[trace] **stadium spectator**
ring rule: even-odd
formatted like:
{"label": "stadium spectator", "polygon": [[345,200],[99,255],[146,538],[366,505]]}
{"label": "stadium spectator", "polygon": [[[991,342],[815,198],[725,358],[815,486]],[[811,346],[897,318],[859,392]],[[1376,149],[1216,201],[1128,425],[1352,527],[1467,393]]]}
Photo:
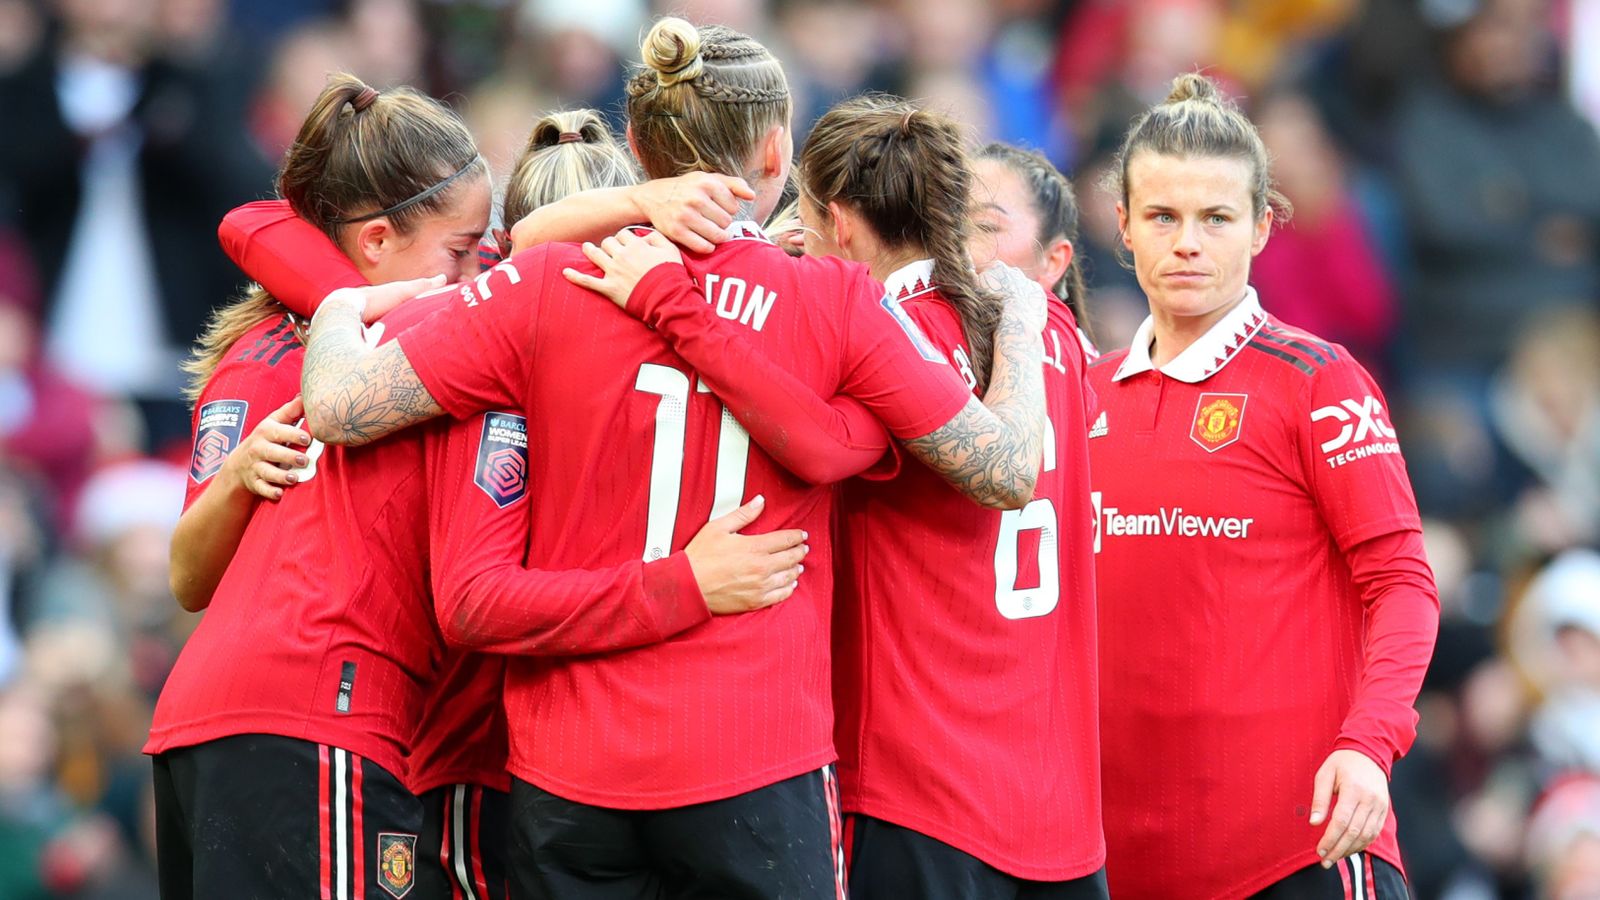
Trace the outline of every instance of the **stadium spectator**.
{"label": "stadium spectator", "polygon": [[1382,376],[1398,314],[1395,290],[1349,182],[1346,162],[1321,121],[1320,113],[1305,95],[1287,91],[1271,95],[1256,107],[1255,115],[1272,164],[1273,179],[1295,207],[1293,219],[1281,225],[1252,265],[1252,283],[1260,290],[1265,309],[1283,320],[1349,348],[1370,371]]}
{"label": "stadium spectator", "polygon": [[196,334],[214,298],[227,293],[238,281],[200,223],[218,216],[265,185],[269,168],[243,141],[241,95],[210,94],[210,72],[197,73],[162,62],[156,0],[56,0],[60,25],[27,62],[0,80],[0,129],[29,137],[0,145],[0,192],[16,198],[15,226],[26,241],[41,280],[44,302],[40,311],[48,354],[63,373],[93,391],[143,400],[157,445],[173,435],[182,418],[173,366]]}

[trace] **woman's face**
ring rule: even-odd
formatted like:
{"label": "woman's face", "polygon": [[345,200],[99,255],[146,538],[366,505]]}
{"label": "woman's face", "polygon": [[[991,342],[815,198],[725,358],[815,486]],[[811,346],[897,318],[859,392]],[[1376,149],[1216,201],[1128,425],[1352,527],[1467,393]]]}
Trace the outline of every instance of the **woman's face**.
{"label": "woman's face", "polygon": [[1021,177],[1009,166],[993,159],[980,159],[973,162],[972,233],[969,250],[975,265],[980,269],[997,260],[1019,269],[1048,290],[1054,290],[1054,284],[1047,281],[1044,274],[1045,256],[1037,238],[1040,226],[1040,218],[1031,193]]}
{"label": "woman's face", "polygon": [[488,179],[480,175],[453,187],[449,193],[449,201],[442,210],[419,220],[408,234],[390,233],[376,257],[362,273],[373,283],[429,277],[442,272],[452,284],[478,273],[477,246],[489,224],[491,193]]}
{"label": "woman's face", "polygon": [[1128,205],[1117,207],[1124,245],[1132,254],[1135,274],[1148,299],[1153,314],[1175,318],[1219,317],[1244,297],[1252,258],[1265,246],[1271,226],[1271,212],[1267,209],[1258,221],[1252,213],[1251,166],[1246,160],[1227,157],[1179,157],[1140,151],[1129,162],[1127,173]]}

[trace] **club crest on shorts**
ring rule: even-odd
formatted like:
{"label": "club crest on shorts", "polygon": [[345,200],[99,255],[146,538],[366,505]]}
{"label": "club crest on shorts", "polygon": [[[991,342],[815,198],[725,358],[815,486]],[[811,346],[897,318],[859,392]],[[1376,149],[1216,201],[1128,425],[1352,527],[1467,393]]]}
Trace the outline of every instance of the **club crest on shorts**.
{"label": "club crest on shorts", "polygon": [[1247,398],[1246,394],[1218,393],[1202,393],[1198,399],[1195,417],[1191,431],[1191,439],[1208,452],[1214,452],[1238,440]]}
{"label": "club crest on shorts", "polygon": [[203,483],[219,471],[227,456],[240,443],[249,404],[242,400],[216,400],[202,406],[198,412],[196,433],[189,474],[196,484]]}
{"label": "club crest on shorts", "polygon": [[415,865],[414,854],[417,837],[413,835],[381,832],[378,836],[379,884],[394,898],[403,898],[414,887]]}
{"label": "club crest on shorts", "polygon": [[526,492],[528,463],[526,417],[502,412],[493,412],[485,415],[479,447],[474,482],[499,508],[504,508],[522,498]]}

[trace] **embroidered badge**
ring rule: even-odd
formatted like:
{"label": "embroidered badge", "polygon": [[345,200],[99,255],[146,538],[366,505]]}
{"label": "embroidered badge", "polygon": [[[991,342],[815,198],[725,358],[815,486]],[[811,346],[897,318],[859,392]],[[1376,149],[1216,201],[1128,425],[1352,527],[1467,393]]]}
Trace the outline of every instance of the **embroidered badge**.
{"label": "embroidered badge", "polygon": [[417,837],[413,835],[390,833],[379,833],[378,838],[379,870],[379,883],[393,898],[403,898],[413,888],[415,875],[414,854]]}
{"label": "embroidered badge", "polygon": [[1198,401],[1195,418],[1190,436],[1200,446],[1209,452],[1214,452],[1238,440],[1247,394],[1202,393]]}
{"label": "embroidered badge", "polygon": [[474,478],[475,483],[501,509],[522,498],[526,494],[528,461],[526,417],[502,412],[493,412],[485,415]]}
{"label": "embroidered badge", "polygon": [[202,406],[198,414],[195,440],[189,473],[196,484],[203,483],[219,471],[227,456],[240,442],[248,409],[248,402],[240,400],[216,400]]}

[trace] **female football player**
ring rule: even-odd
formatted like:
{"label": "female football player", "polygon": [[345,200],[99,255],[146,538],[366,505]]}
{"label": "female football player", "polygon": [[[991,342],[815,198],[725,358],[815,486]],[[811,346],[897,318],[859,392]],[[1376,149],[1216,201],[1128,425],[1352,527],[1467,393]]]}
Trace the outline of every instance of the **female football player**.
{"label": "female football player", "polygon": [[[730,240],[691,261],[701,293],[687,280],[656,326],[694,332],[726,349],[692,375],[661,337],[561,281],[561,270],[584,262],[578,248],[547,245],[515,256],[394,347],[363,348],[356,332],[362,303],[382,291],[334,295],[318,310],[305,379],[313,435],[354,446],[447,410],[459,418],[511,400],[529,410],[530,454],[541,515],[554,519],[529,552],[540,565],[581,565],[663,554],[682,542],[685,524],[759,489],[778,521],[808,529],[814,554],[823,553],[832,491],[806,486],[758,450],[719,403],[722,385],[737,385],[750,353],[779,356],[815,396],[843,393],[866,403],[911,449],[972,495],[999,506],[1025,504],[1037,475],[1043,428],[1038,331],[1044,308],[1030,294],[1001,313],[987,404],[980,402],[864,269],[834,260],[790,258],[753,224],[775,208],[790,164],[789,97],[781,69],[764,47],[737,32],[664,19],[645,38],[645,66],[629,85],[630,140],[648,176],[661,177],[697,170],[744,176],[756,194]],[[513,658],[508,667],[507,706],[512,742],[515,883],[531,896],[602,896],[621,890],[748,896],[835,897],[842,890],[827,671],[830,567],[818,561],[791,600],[754,616],[712,621],[667,644],[549,666]],[[763,447],[787,454],[781,415],[752,416]],[[358,408],[347,402],[359,393],[379,403]]]}
{"label": "female football player", "polygon": [[1077,324],[1080,342],[1091,361],[1099,355],[1090,338],[1086,288],[1081,262],[1074,245],[1078,238],[1079,211],[1072,184],[1042,153],[995,141],[981,148],[974,159],[973,256],[980,266],[992,258],[1017,267],[1067,304]]}
{"label": "female football player", "polygon": [[[1085,366],[1070,310],[1054,301],[1044,333],[1048,422],[1043,469],[1031,503],[1005,513],[975,506],[924,468],[881,467],[871,478],[846,481],[840,502],[834,676],[842,800],[850,825],[849,887],[856,897],[1103,897],[1106,892],[1099,801],[1095,619],[1087,459]],[[818,120],[799,159],[801,208],[808,253],[862,261],[973,391],[984,393],[994,309],[967,256],[971,176],[960,130],[951,120],[894,98],[879,96],[844,101]],[[631,310],[649,302],[650,288],[631,290],[644,271],[631,269],[645,242],[624,234],[588,251],[608,275],[602,280],[573,275]],[[783,373],[757,370],[753,380],[782,379]]]}
{"label": "female football player", "polygon": [[1110,887],[1117,897],[1406,898],[1387,775],[1415,737],[1414,702],[1437,634],[1438,600],[1423,550],[1417,510],[1382,392],[1346,350],[1268,316],[1249,283],[1251,263],[1286,208],[1271,186],[1266,155],[1255,127],[1202,75],[1175,78],[1170,96],[1133,122],[1113,172],[1122,240],[1151,311],[1128,348],[1102,357],[1089,371],[1103,416],[1090,438],[1100,602],[1102,759]]}
{"label": "female football player", "polygon": [[[408,459],[432,475],[431,504],[403,502],[410,494],[392,486],[423,483],[403,465],[372,466],[379,476],[362,483],[313,443],[292,475],[302,486],[275,507],[258,511],[218,592],[218,602],[187,649],[158,711],[150,749],[157,753],[157,783],[169,786],[161,864],[177,895],[210,895],[223,877],[245,884],[273,882],[271,892],[342,889],[406,894],[417,880],[444,890],[445,867],[462,890],[484,896],[503,896],[496,854],[472,852],[497,837],[494,796],[482,782],[503,786],[504,732],[496,718],[501,664],[487,656],[445,654],[434,637],[438,630],[468,646],[535,640],[575,651],[661,638],[732,601],[724,562],[761,560],[734,609],[746,609],[770,594],[765,576],[794,562],[742,546],[726,520],[711,524],[671,566],[678,576],[620,571],[580,586],[512,571],[526,541],[528,512],[519,505],[517,414],[504,412],[471,427],[471,435],[444,434]],[[366,140],[360,167],[320,169],[347,186],[390,162],[384,152],[416,150],[415,134],[348,130],[326,138],[336,144]],[[648,622],[651,607],[639,602],[623,613],[645,624],[633,627],[576,612],[606,607],[594,594],[628,601],[652,581],[667,590],[662,607],[683,613],[676,622]],[[474,594],[517,595],[519,589],[545,605],[510,630],[473,618]],[[408,602],[427,592],[417,562],[430,554],[432,576],[461,599],[437,625],[412,619],[425,604]],[[341,567],[363,545],[350,534],[329,538],[331,522],[390,533],[397,552]],[[378,273],[317,236],[339,265],[311,266],[316,279],[361,281]],[[268,868],[273,852],[239,847],[262,828],[278,828],[294,842],[288,867]],[[344,245],[349,234],[325,209],[312,201],[294,207]],[[425,809],[394,785],[397,776],[420,788],[430,778],[441,802]],[[194,815],[229,818],[238,825],[220,836],[187,832]],[[284,353],[256,355],[253,343],[224,362],[299,366]],[[324,683],[338,695],[327,709],[292,690],[297,681]],[[251,790],[276,797],[279,818],[245,816]],[[476,241],[462,228],[453,258],[468,258]],[[299,669],[272,673],[258,690],[249,686],[274,662]],[[291,602],[263,602],[261,590],[290,590]],[[291,283],[273,286],[285,294],[321,290]],[[356,115],[386,97],[358,98]],[[430,550],[412,546],[418,534],[429,536]],[[208,860],[225,851],[231,854],[225,867]],[[205,860],[195,859],[194,841],[203,841]],[[766,538],[801,542],[799,532]],[[241,543],[237,536],[225,548],[227,559]],[[425,100],[450,125],[454,117]],[[730,521],[748,522],[749,506]],[[295,152],[319,146],[305,140]]]}

